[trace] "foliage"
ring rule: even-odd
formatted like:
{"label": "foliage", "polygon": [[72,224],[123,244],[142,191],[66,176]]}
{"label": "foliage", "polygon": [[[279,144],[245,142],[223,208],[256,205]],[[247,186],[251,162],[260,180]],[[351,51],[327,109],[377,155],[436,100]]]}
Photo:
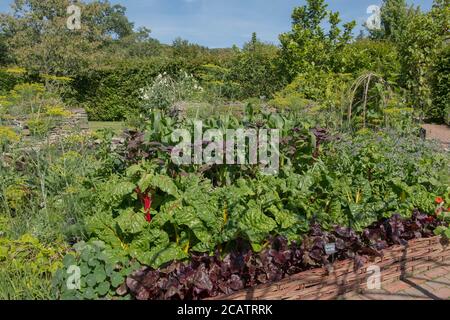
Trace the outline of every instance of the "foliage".
{"label": "foliage", "polygon": [[348,83],[351,78],[351,75],[345,74],[336,74],[320,71],[319,72],[300,74],[287,86],[281,91],[276,94],[273,101],[270,102],[278,107],[298,108],[292,100],[294,98],[304,102],[303,105],[313,105],[317,104],[337,110],[342,102],[343,98],[343,92]]}
{"label": "foliage", "polygon": [[[174,260],[184,260],[195,252],[212,253],[216,248],[243,237],[256,252],[261,250],[267,237],[271,235],[281,235],[292,241],[299,241],[313,219],[326,230],[335,224],[351,227],[359,231],[371,224],[396,212],[406,216],[415,208],[432,213],[434,195],[446,191],[445,170],[448,157],[435,151],[417,138],[406,137],[399,139],[390,134],[383,133],[361,132],[354,136],[346,136],[337,141],[322,129],[310,130],[287,116],[274,115],[254,121],[267,121],[266,125],[282,128],[280,151],[281,155],[281,167],[279,176],[265,176],[258,174],[259,169],[243,166],[237,171],[231,166],[172,168],[167,153],[171,144],[170,137],[173,127],[190,127],[190,119],[183,123],[168,122],[155,115],[158,121],[151,124],[147,135],[133,146],[129,145],[135,158],[145,154],[143,158],[159,157],[159,161],[141,161],[129,167],[124,175],[114,175],[98,189],[101,197],[96,206],[94,215],[87,218],[89,236],[103,240],[115,256],[136,258],[140,263],[156,268]],[[147,207],[143,207],[135,190],[145,193],[151,198],[151,220],[146,220]],[[229,117],[228,122],[220,122],[226,128],[236,121]],[[218,126],[211,121],[212,128]],[[210,195],[205,200],[204,194]]]}
{"label": "foliage", "polygon": [[[326,71],[333,70],[334,59],[351,39],[352,30],[356,24],[354,21],[343,25],[343,32],[339,27],[341,20],[338,12],[327,11],[327,5],[324,0],[308,0],[306,5],[294,8],[292,15],[292,31],[280,35],[281,48],[281,60],[282,70],[287,73],[288,80],[292,80],[298,73],[305,73],[313,71],[317,69]],[[330,25],[329,30],[327,33],[321,25],[326,22]]]}
{"label": "foliage", "polygon": [[[121,259],[120,260],[112,259],[103,251],[104,247],[104,243],[97,241],[93,241],[89,243],[80,242],[74,245],[74,252],[68,253],[63,260],[63,265],[55,274],[53,280],[53,289],[57,298],[64,300],[99,299],[110,299],[127,298],[126,292],[121,285],[123,284],[126,276],[139,268],[139,264],[133,263],[127,260]],[[77,275],[77,270],[79,270],[80,279],[72,278]]]}
{"label": "foliage", "polygon": [[232,98],[237,98],[239,99],[251,97],[270,97],[280,86],[278,72],[275,62],[278,55],[278,48],[273,45],[264,43],[257,39],[255,32],[251,40],[245,44],[242,51],[235,58],[229,71],[228,77],[228,81],[236,85],[239,89]]}
{"label": "foliage", "polygon": [[[133,296],[140,300],[168,300],[173,299],[194,300],[228,294],[258,285],[274,282],[308,269],[320,266],[331,266],[332,260],[354,259],[357,270],[372,256],[381,256],[380,251],[392,244],[400,244],[412,239],[431,236],[434,229],[441,224],[433,218],[416,211],[411,219],[406,220],[397,215],[371,226],[359,234],[347,227],[336,226],[329,231],[325,231],[317,225],[313,225],[307,236],[303,240],[301,244],[294,242],[289,243],[284,237],[272,237],[268,239],[262,252],[254,253],[245,241],[238,240],[234,248],[224,256],[218,251],[212,257],[205,254],[197,254],[193,256],[191,262],[186,264],[176,262],[165,268],[159,270],[147,269],[139,270],[127,278],[127,285]],[[336,248],[336,253],[330,254],[325,251],[325,244],[334,243]]]}
{"label": "foliage", "polygon": [[343,101],[347,105],[347,109],[344,115],[350,128],[365,128],[366,126],[375,127],[379,127],[385,125],[405,125],[406,120],[412,120],[412,113],[404,112],[410,109],[405,108],[398,94],[395,94],[387,82],[377,74],[369,72],[361,74],[353,83],[348,90],[348,97]]}
{"label": "foliage", "polygon": [[40,136],[40,137],[44,136],[48,134],[52,128],[50,121],[47,121],[43,119],[35,118],[36,119],[31,119],[27,121],[27,125],[29,129],[31,134],[35,136]]}
{"label": "foliage", "polygon": [[179,58],[181,57],[186,58],[191,61],[199,60],[203,60],[205,56],[209,54],[209,50],[206,47],[191,43],[187,40],[183,39],[179,37],[173,41],[172,46],[172,56]]}
{"label": "foliage", "polygon": [[450,64],[450,46],[447,44],[439,53],[433,67],[432,90],[433,103],[432,108],[428,115],[434,119],[439,119],[444,121],[445,123],[450,124],[450,87],[449,89],[450,77],[449,79],[450,72],[449,68]]}
{"label": "foliage", "polygon": [[[36,83],[23,83],[15,85],[13,89],[4,96],[0,96],[0,120],[10,125],[15,125],[17,131],[22,131],[27,128],[32,136],[43,137],[47,136],[49,132],[66,118],[71,117],[71,112],[64,107],[60,99],[54,94],[48,92],[42,84]],[[21,119],[21,123],[16,121]]]}
{"label": "foliage", "polygon": [[101,121],[109,121],[122,120],[127,117],[143,111],[141,108],[142,102],[140,89],[145,87],[155,79],[160,74],[167,72],[168,76],[176,78],[179,74],[179,70],[184,69],[189,75],[192,70],[184,64],[182,60],[169,59],[163,58],[150,58],[146,60],[132,59],[122,61],[108,68],[102,68],[88,74],[81,75],[73,80],[72,86],[77,90],[74,97],[82,106],[86,107],[90,120]]}
{"label": "foliage", "polygon": [[438,35],[440,26],[436,22],[430,14],[421,14],[416,15],[410,20],[404,32],[404,37],[399,44],[399,50],[402,67],[402,80],[404,84],[409,91],[409,102],[424,116],[429,116],[431,111],[432,102],[431,95],[430,79],[432,63],[436,57],[437,50],[442,44],[442,40]]}
{"label": "foliage", "polygon": [[[292,15],[293,26],[291,31],[280,35],[281,48],[261,42],[255,35],[243,48],[210,49],[179,38],[170,46],[165,46],[150,37],[150,29],[136,27],[125,17],[126,9],[119,5],[110,5],[106,0],[89,3],[79,2],[83,12],[82,31],[70,31],[65,27],[67,1],[57,0],[44,4],[34,0],[17,1],[12,14],[4,16],[0,34],[6,44],[9,55],[22,67],[26,67],[27,73],[19,77],[0,72],[0,81],[8,86],[2,90],[10,90],[16,81],[29,81],[34,77],[45,83],[47,88],[62,95],[68,104],[80,104],[87,109],[91,120],[119,120],[138,117],[142,105],[140,89],[154,83],[157,76],[165,72],[173,79],[178,78],[180,68],[195,77],[204,90],[200,99],[215,103],[239,99],[270,97],[301,75],[312,77],[317,73],[330,72],[331,79],[337,74],[352,74],[354,78],[367,71],[379,74],[403,96],[403,90],[407,91],[408,103],[405,107],[420,111],[428,118],[444,122],[447,114],[445,55],[441,48],[448,30],[448,7],[444,0],[435,0],[431,12],[425,13],[416,8],[407,6],[404,0],[385,0],[382,7],[382,31],[371,31],[368,38],[360,37],[352,42],[353,22],[341,24],[339,13],[327,11],[325,0],[309,0],[306,5],[295,8]],[[302,104],[301,98],[294,95],[281,104]],[[68,74],[74,80],[63,83],[53,78]],[[53,23],[41,24],[36,17],[44,17]],[[316,91],[327,91],[328,83],[322,87],[318,82]],[[185,99],[199,100],[198,94]]]}
{"label": "foliage", "polygon": [[15,87],[5,96],[0,101],[4,113],[7,113],[13,116],[25,115],[30,114],[37,114],[43,108],[45,101],[51,97],[46,93],[43,85],[35,83],[24,83],[13,86]]}
{"label": "foliage", "polygon": [[12,129],[8,127],[2,127],[4,126],[0,127],[0,146],[2,146],[2,147],[7,145],[10,143],[17,142],[19,139],[19,137],[16,132]]}
{"label": "foliage", "polygon": [[373,72],[380,75],[384,79],[391,85],[395,85],[398,80],[400,73],[400,64],[398,51],[396,45],[388,41],[384,40],[356,39],[355,41],[345,46],[336,58],[335,64],[336,72],[348,73],[357,76],[362,73]]}
{"label": "foliage", "polygon": [[441,88],[445,82],[441,72],[439,68],[445,68],[445,56],[446,38],[448,31],[449,10],[445,0],[435,0],[431,11],[427,13],[422,12],[417,8],[412,7],[408,8],[404,0],[385,0],[382,9],[382,29],[378,31],[370,31],[372,38],[390,41],[397,46],[399,60],[401,67],[401,72],[396,84],[406,89],[409,106],[414,108],[424,118],[440,121],[445,121],[447,114],[444,94]]}
{"label": "foliage", "polygon": [[14,88],[14,86],[24,81],[26,72],[26,70],[22,68],[8,68],[4,69],[0,69],[0,94],[5,94]]}
{"label": "foliage", "polygon": [[[430,13],[407,7],[403,0],[384,0],[381,31],[353,39],[354,22],[342,24],[339,13],[328,11],[324,0],[310,0],[293,10],[291,31],[280,35],[281,47],[262,42],[256,34],[241,48],[210,49],[179,38],[171,45],[163,45],[150,37],[150,29],[136,28],[126,17],[125,7],[104,1],[77,2],[82,8],[82,30],[66,29],[68,0],[16,0],[11,14],[2,14],[0,25],[0,277],[0,298],[119,299],[199,299],[274,281],[306,269],[330,265],[332,259],[324,251],[324,243],[336,242],[338,259],[354,258],[357,266],[386,247],[419,237],[448,234],[449,156],[440,145],[422,139],[416,115],[439,121],[448,119],[448,0],[436,0]],[[278,175],[266,175],[259,165],[202,164],[176,165],[170,155],[179,142],[171,138],[176,129],[185,129],[193,136],[195,120],[203,120],[203,129],[278,129],[280,134]],[[117,128],[68,133],[55,140],[46,134],[71,115],[69,106],[86,108],[91,120],[127,120],[123,137]],[[81,267],[80,290],[68,290],[73,271]],[[188,147],[195,147],[198,141],[187,141]],[[211,143],[204,137],[202,147]]]}
{"label": "foliage", "polygon": [[405,0],[384,0],[381,9],[381,30],[370,30],[371,38],[378,39],[387,39],[395,43],[402,40],[402,34],[405,30],[408,24],[408,20],[412,18],[417,12],[413,7],[408,8],[408,6]]}
{"label": "foliage", "polygon": [[449,228],[448,223],[450,220],[450,209],[448,206],[449,201],[448,197],[436,197],[435,202],[437,207],[435,211],[436,218],[444,222],[444,224],[438,227],[434,230],[434,235],[439,235],[448,240],[450,239],[450,226]]}
{"label": "foliage", "polygon": [[51,278],[58,268],[62,266],[62,256],[65,249],[63,245],[56,245],[48,246],[41,243],[34,237],[28,234],[26,234],[16,240],[14,240],[0,236],[0,295],[1,299],[46,299],[53,298],[51,291]]}
{"label": "foliage", "polygon": [[47,116],[54,117],[68,117],[72,114],[70,112],[63,107],[61,106],[49,106],[48,108],[47,106],[45,113]]}
{"label": "foliage", "polygon": [[[54,0],[45,2],[34,0],[15,0],[11,14],[2,14],[1,28],[6,36],[8,47],[17,62],[28,69],[46,74],[55,74],[74,75],[81,71],[85,71],[107,59],[107,52],[103,49],[116,35],[120,38],[129,35],[132,31],[132,25],[128,21],[125,15],[125,8],[118,5],[112,6],[106,1],[96,1],[91,3],[77,2],[83,12],[81,24],[84,26],[79,30],[71,30],[66,27],[67,16],[67,8],[71,3],[67,0]],[[45,19],[49,23],[42,23]]]}
{"label": "foliage", "polygon": [[0,66],[5,65],[9,62],[10,62],[10,59],[7,46],[6,43],[6,37],[2,34],[0,34]]}
{"label": "foliage", "polygon": [[152,112],[146,111],[155,108],[168,111],[169,108],[173,106],[176,102],[193,99],[201,93],[203,89],[192,75],[182,71],[175,79],[166,73],[160,74],[146,87],[141,88],[142,109],[148,114]]}
{"label": "foliage", "polygon": [[99,134],[92,136],[73,134],[61,140],[57,145],[42,146],[38,149],[22,152],[19,148],[28,147],[23,141],[15,147],[10,149],[8,154],[2,154],[0,161],[0,217],[8,217],[9,225],[9,231],[12,237],[19,237],[26,233],[31,233],[45,243],[54,241],[59,238],[65,238],[69,240],[77,240],[82,237],[84,228],[81,218],[91,212],[91,203],[96,197],[95,192],[96,184],[121,164],[110,148],[109,142]]}

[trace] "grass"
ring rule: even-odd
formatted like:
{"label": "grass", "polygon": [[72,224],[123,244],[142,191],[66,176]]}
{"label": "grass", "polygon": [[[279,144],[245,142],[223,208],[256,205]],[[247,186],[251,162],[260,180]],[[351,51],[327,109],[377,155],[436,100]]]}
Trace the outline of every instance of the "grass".
{"label": "grass", "polygon": [[110,129],[114,131],[114,133],[119,134],[123,131],[124,127],[124,123],[119,121],[114,122],[98,121],[89,121],[89,128],[91,131],[95,131],[105,129]]}
{"label": "grass", "polygon": [[0,274],[0,300],[46,300],[55,299],[54,295],[52,292],[52,285],[51,276],[43,276],[39,273],[28,270],[3,270]]}

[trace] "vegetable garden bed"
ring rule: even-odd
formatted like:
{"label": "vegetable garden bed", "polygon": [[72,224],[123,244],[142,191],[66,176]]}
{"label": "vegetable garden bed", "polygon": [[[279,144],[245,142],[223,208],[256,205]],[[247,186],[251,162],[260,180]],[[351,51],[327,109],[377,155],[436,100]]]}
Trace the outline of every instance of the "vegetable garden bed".
{"label": "vegetable garden bed", "polygon": [[158,269],[147,267],[141,268],[127,278],[126,285],[130,294],[138,300],[199,300],[203,299],[224,300],[239,300],[332,299],[349,292],[360,290],[376,288],[388,282],[430,269],[444,261],[450,260],[450,249],[448,245],[447,224],[435,217],[426,215],[414,210],[410,219],[403,219],[398,214],[373,224],[359,233],[347,227],[335,226],[327,232],[315,223],[300,243],[294,242],[289,243],[287,239],[279,236],[269,238],[264,250],[256,252],[242,241],[230,252],[223,255],[218,251],[213,255],[202,253],[193,254],[190,262],[175,261]]}
{"label": "vegetable garden bed", "polygon": [[210,298],[212,300],[279,300],[333,299],[345,293],[367,289],[367,280],[373,273],[370,267],[375,265],[379,267],[381,272],[381,284],[389,283],[397,280],[407,275],[417,274],[430,269],[438,263],[450,260],[450,249],[446,240],[437,235],[436,237],[411,240],[406,245],[396,245],[384,250],[382,257],[376,257],[355,272],[355,261],[349,259],[335,263],[332,268],[318,268],[299,273],[288,277],[278,282],[259,286],[227,295]]}

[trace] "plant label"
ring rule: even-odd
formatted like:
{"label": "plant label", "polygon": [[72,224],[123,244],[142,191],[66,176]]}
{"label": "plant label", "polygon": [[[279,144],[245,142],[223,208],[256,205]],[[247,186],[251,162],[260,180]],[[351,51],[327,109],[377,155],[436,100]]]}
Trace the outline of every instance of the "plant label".
{"label": "plant label", "polygon": [[329,255],[336,253],[336,244],[334,243],[329,243],[325,244],[325,252],[328,256]]}

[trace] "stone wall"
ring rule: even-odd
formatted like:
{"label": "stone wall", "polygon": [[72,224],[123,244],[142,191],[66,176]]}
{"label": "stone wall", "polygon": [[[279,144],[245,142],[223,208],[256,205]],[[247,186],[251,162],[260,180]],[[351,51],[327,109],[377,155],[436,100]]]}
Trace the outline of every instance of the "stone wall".
{"label": "stone wall", "polygon": [[59,125],[52,129],[49,135],[48,139],[50,143],[57,142],[60,138],[71,134],[75,132],[84,132],[89,129],[88,118],[87,114],[85,110],[80,108],[81,109],[72,109],[70,110],[72,114],[71,116],[63,120]]}
{"label": "stone wall", "polygon": [[[47,136],[46,140],[51,143],[56,142],[61,138],[76,132],[80,133],[85,132],[89,129],[88,117],[86,111],[83,109],[80,108],[76,109],[70,109],[71,114],[69,117],[59,120],[56,126],[51,129]],[[33,140],[31,133],[27,125],[28,117],[22,117],[7,121],[6,126],[11,127],[15,131],[21,134],[25,141],[29,140]]]}

